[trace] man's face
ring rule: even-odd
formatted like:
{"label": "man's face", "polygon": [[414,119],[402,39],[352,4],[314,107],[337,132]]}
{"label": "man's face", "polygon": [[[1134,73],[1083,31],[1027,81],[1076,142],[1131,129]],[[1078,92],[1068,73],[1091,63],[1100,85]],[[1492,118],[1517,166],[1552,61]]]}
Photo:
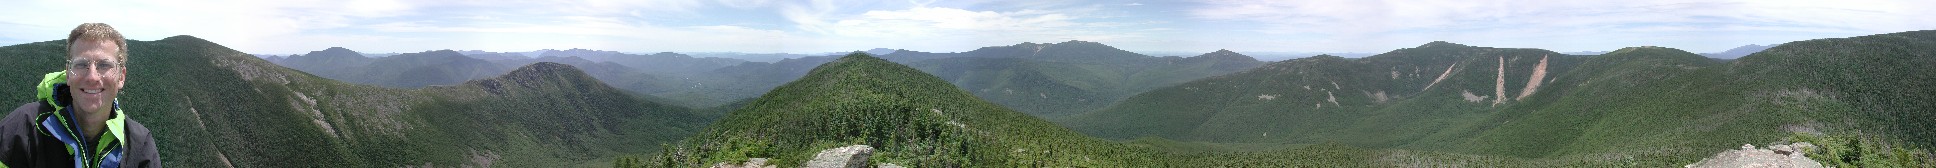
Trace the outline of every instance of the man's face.
{"label": "man's face", "polygon": [[84,113],[105,112],[111,108],[112,102],[122,87],[125,77],[125,68],[120,65],[124,60],[116,59],[115,55],[120,49],[112,41],[100,40],[87,41],[83,40],[70,46],[67,82],[69,86],[68,93],[72,94],[73,106]]}

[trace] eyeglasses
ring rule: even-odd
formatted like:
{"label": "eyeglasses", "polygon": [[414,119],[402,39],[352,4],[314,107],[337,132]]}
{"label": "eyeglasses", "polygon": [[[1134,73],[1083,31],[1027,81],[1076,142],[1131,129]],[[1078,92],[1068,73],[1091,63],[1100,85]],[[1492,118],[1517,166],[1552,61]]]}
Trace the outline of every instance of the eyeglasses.
{"label": "eyeglasses", "polygon": [[87,73],[85,72],[104,71],[110,71],[123,65],[122,62],[103,60],[97,60],[99,61],[84,59],[73,59],[69,61],[68,67],[70,71]]}

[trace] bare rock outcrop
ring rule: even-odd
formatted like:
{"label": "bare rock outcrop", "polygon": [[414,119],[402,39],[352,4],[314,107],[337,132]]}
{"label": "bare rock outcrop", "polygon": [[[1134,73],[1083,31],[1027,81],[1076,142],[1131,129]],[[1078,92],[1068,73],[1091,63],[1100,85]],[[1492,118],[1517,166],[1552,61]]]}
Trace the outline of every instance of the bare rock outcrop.
{"label": "bare rock outcrop", "polygon": [[1758,149],[1750,144],[1743,144],[1742,149],[1725,151],[1696,163],[1684,166],[1688,168],[1730,168],[1745,167],[1768,168],[1817,168],[1824,167],[1821,163],[1811,160],[1805,156],[1806,151],[1814,150],[1815,146],[1809,143],[1802,142],[1788,145],[1772,145],[1765,149]]}
{"label": "bare rock outcrop", "polygon": [[710,168],[775,168],[776,166],[767,164],[768,160],[767,158],[749,158],[746,162],[738,164],[720,163],[715,164]]}
{"label": "bare rock outcrop", "polygon": [[864,145],[854,145],[850,146],[835,148],[822,151],[816,154],[814,159],[806,163],[803,167],[810,168],[863,168],[867,166],[867,162],[873,151],[872,147]]}

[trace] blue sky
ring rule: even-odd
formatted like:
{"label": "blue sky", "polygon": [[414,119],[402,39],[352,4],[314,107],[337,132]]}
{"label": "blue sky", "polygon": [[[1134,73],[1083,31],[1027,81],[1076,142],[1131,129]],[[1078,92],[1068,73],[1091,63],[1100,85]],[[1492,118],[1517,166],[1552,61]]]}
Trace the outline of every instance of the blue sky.
{"label": "blue sky", "polygon": [[1137,1],[1088,0],[1084,1],[1000,0],[971,1],[921,0],[857,1],[796,0],[595,0],[573,1],[533,0],[492,1],[306,0],[128,1],[62,0],[9,1],[0,16],[0,45],[62,39],[70,28],[84,22],[108,22],[134,40],[154,40],[176,35],[195,35],[249,53],[292,54],[340,46],[363,52],[414,52],[442,49],[513,51],[578,48],[632,52],[774,52],[811,53],[891,48],[936,52],[954,52],[1027,42],[1095,41],[1132,51],[1211,52],[1222,48],[1240,52],[1383,52],[1439,40],[1478,46],[1549,49],[1562,52],[1611,50],[1634,46],[1664,46],[1696,52],[1716,52],[1743,45],[1936,29],[1936,0],[1790,0],[1700,1],[1625,0],[1611,1],[1481,0],[1442,1],[1360,0],[1250,1],[1233,0]]}

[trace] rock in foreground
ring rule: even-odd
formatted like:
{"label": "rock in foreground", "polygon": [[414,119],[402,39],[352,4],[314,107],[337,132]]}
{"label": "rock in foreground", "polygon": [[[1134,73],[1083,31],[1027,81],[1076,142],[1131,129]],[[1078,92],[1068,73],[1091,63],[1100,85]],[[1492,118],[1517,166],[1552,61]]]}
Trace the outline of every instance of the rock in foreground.
{"label": "rock in foreground", "polygon": [[815,155],[814,159],[806,163],[803,167],[812,168],[863,168],[867,166],[867,162],[873,150],[870,146],[862,145],[853,145],[844,147],[825,150]]}
{"label": "rock in foreground", "polygon": [[1802,142],[1789,145],[1774,145],[1764,149],[1756,149],[1752,144],[1743,144],[1742,149],[1725,151],[1696,163],[1684,166],[1690,168],[1735,168],[1739,167],[1774,168],[1816,168],[1825,167],[1820,163],[1810,159],[1805,156],[1808,150],[1812,150],[1816,147],[1809,143]]}

